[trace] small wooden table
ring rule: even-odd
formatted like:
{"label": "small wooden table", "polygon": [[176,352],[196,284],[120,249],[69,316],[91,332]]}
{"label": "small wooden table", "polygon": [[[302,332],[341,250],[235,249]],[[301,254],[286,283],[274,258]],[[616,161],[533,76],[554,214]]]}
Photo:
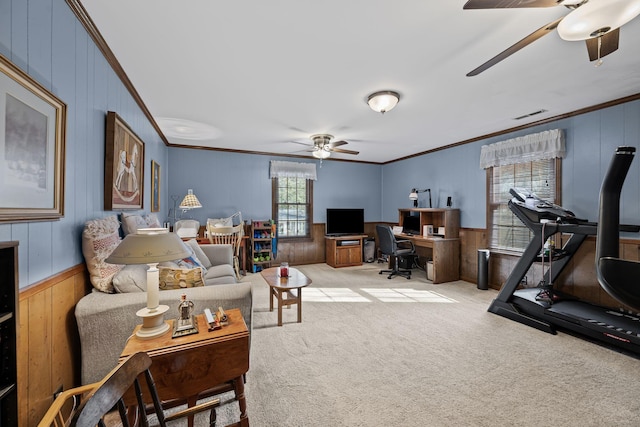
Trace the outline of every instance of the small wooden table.
{"label": "small wooden table", "polygon": [[271,267],[260,272],[270,287],[270,294],[269,298],[270,306],[270,311],[273,311],[273,298],[277,298],[278,322],[278,326],[282,326],[282,310],[283,306],[289,306],[297,303],[297,322],[301,324],[302,318],[302,288],[309,285],[313,282],[297,269],[289,267],[289,277],[281,277],[278,275],[279,267]]}
{"label": "small wooden table", "polygon": [[[121,354],[121,361],[127,356],[141,351],[147,353],[152,359],[151,371],[159,396],[163,401],[186,400],[189,406],[193,406],[202,395],[206,396],[207,392],[226,383],[232,383],[240,410],[240,421],[232,425],[249,427],[244,390],[244,374],[249,370],[249,332],[239,309],[225,310],[230,323],[221,329],[209,332],[207,323],[202,313],[196,316],[199,333],[176,338],[172,338],[173,327],[162,336],[147,340],[143,340],[134,335],[141,326],[137,326]],[[125,397],[125,404],[132,407],[136,406],[135,394],[131,388]],[[189,427],[193,426],[193,417],[189,417]]]}

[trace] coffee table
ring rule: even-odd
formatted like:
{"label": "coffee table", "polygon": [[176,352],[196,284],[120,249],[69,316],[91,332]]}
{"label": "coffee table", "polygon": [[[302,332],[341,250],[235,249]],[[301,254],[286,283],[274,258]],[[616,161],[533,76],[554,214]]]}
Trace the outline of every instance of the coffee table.
{"label": "coffee table", "polygon": [[302,318],[302,288],[309,285],[313,282],[301,272],[295,268],[289,268],[289,277],[279,277],[279,267],[272,267],[262,271],[261,274],[268,284],[270,288],[269,303],[270,301],[270,311],[273,311],[273,298],[275,297],[277,301],[278,319],[278,326],[282,326],[282,307],[297,304],[297,322],[301,324]]}

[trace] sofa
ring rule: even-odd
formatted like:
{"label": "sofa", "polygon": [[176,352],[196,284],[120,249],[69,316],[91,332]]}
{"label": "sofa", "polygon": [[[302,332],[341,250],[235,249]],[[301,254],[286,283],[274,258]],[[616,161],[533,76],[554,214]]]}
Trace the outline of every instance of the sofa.
{"label": "sofa", "polygon": [[[81,349],[81,383],[86,384],[101,380],[117,363],[121,353],[134,328],[142,322],[135,312],[146,306],[146,266],[137,265],[117,266],[103,262],[121,240],[120,224],[115,216],[89,221],[84,225],[82,246],[93,290],[79,301],[75,309]],[[203,266],[189,269],[169,263],[159,267],[161,279],[160,303],[169,306],[169,310],[165,315],[165,320],[179,317],[178,306],[182,293],[194,303],[194,314],[201,314],[206,307],[214,311],[219,307],[240,309],[248,328],[251,333],[253,303],[251,283],[237,283],[233,266],[233,247],[229,245],[198,245],[195,241],[186,243],[194,253],[190,260]],[[173,271],[182,272],[197,269],[199,280],[185,283],[184,274],[174,274],[181,279],[172,284]],[[163,275],[162,268],[169,272]]]}

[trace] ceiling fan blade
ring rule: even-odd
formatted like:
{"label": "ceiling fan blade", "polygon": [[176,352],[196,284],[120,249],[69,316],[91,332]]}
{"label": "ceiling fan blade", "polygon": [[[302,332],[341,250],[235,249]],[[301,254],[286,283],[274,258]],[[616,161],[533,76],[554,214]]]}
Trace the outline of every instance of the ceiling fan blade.
{"label": "ceiling fan blade", "polygon": [[505,59],[511,55],[544,36],[555,29],[563,18],[560,18],[540,28],[516,43],[499,54],[467,74],[468,77],[477,75],[489,68]]}
{"label": "ceiling fan blade", "polygon": [[292,141],[288,141],[290,142],[302,145],[307,146],[313,147],[313,144],[309,143],[302,142],[293,140]]}
{"label": "ceiling fan blade", "polygon": [[[602,58],[618,49],[620,27],[607,33],[602,36],[589,39],[586,40],[587,49],[590,61],[595,61]],[[600,42],[600,47],[598,50],[598,45]]]}
{"label": "ceiling fan blade", "polygon": [[462,9],[484,9],[507,8],[525,8],[548,7],[556,6],[560,3],[556,0],[468,0]]}
{"label": "ceiling fan blade", "polygon": [[349,154],[356,155],[360,153],[357,151],[343,149],[337,148],[333,148],[329,150],[338,153]]}
{"label": "ceiling fan blade", "polygon": [[330,145],[331,147],[335,147],[345,145],[349,142],[342,140],[339,141],[331,142]]}

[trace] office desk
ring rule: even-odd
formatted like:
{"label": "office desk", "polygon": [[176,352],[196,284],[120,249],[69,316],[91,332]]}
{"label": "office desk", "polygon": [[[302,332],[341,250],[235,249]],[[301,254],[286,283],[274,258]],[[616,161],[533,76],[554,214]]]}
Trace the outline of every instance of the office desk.
{"label": "office desk", "polygon": [[434,275],[433,280],[434,284],[458,280],[460,276],[460,238],[430,238],[416,235],[396,234],[397,240],[409,240],[413,242],[419,256],[432,258]]}

